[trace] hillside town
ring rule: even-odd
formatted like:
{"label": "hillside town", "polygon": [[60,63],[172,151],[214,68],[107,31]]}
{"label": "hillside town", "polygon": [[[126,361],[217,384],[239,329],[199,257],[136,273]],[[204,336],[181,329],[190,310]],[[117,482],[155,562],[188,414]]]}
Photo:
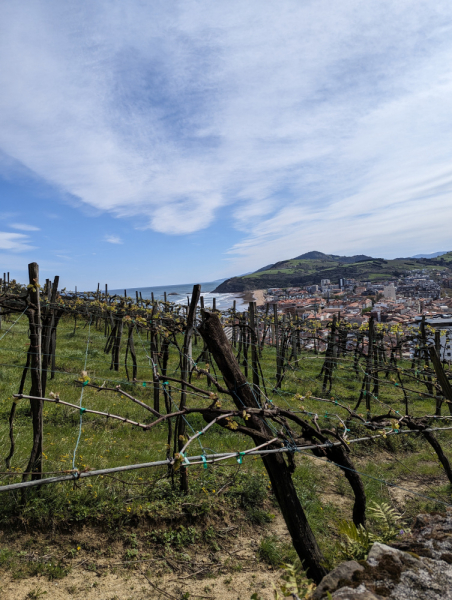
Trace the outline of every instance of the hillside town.
{"label": "hillside town", "polygon": [[449,333],[452,328],[452,297],[448,295],[452,282],[449,275],[439,274],[420,270],[394,280],[374,282],[349,279],[340,279],[338,284],[333,284],[329,279],[322,279],[319,284],[310,286],[305,289],[297,288],[268,288],[266,295],[266,304],[270,306],[276,304],[279,313],[293,315],[303,321],[316,322],[325,333],[334,316],[355,326],[365,326],[372,316],[376,322],[391,325],[408,326],[418,324],[424,318],[426,324],[441,331],[441,358],[448,361],[452,360],[452,354],[449,345]]}

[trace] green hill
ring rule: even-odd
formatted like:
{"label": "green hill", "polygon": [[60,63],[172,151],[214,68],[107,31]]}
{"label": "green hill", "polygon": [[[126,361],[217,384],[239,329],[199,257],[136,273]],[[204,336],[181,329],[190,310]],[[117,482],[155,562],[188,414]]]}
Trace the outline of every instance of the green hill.
{"label": "green hill", "polygon": [[363,281],[377,281],[399,277],[406,274],[410,271],[423,269],[452,272],[452,252],[433,258],[400,258],[389,260],[374,258],[364,255],[357,255],[350,257],[324,254],[320,252],[313,251],[289,260],[276,262],[244,276],[230,278],[219,285],[214,291],[219,293],[236,292],[273,287],[303,287],[309,285],[320,284],[320,279],[330,279],[331,283],[338,284],[340,278],[351,278]]}

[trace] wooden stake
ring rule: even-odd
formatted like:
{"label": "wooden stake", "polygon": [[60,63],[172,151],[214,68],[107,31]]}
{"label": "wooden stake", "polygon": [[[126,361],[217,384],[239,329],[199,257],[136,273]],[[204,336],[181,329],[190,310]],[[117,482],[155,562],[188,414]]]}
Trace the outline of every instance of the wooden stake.
{"label": "wooden stake", "polygon": [[[30,286],[29,291],[29,296],[32,307],[27,312],[30,332],[31,376],[32,385],[31,386],[30,395],[38,398],[42,398],[42,334],[40,298],[39,289],[39,267],[37,263],[31,263],[28,265]],[[41,479],[42,465],[43,421],[43,404],[42,400],[30,400],[32,417],[33,435],[33,441],[32,448],[26,472],[32,472],[32,480]],[[23,475],[23,481],[27,481],[28,475]]]}

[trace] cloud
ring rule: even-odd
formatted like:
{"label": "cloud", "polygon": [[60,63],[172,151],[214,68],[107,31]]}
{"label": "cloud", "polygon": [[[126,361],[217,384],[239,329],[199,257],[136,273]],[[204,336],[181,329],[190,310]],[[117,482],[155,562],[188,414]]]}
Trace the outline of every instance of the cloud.
{"label": "cloud", "polygon": [[[405,244],[415,249],[419,240],[444,246],[449,238],[452,145],[450,140],[452,76],[452,5],[445,0],[363,3],[358,0],[266,3],[255,1],[205,4],[192,0],[181,3],[147,3],[131,0],[125,10],[120,3],[102,1],[73,5],[50,0],[46,3],[4,4],[0,7],[0,145],[4,155],[22,163],[28,169],[95,210],[106,211],[162,233],[182,235],[213,225],[220,209],[226,206],[243,238],[229,254],[235,268],[243,270],[308,250],[397,252]],[[109,243],[121,243],[117,236],[109,236]]]}
{"label": "cloud", "polygon": [[13,223],[15,224],[10,224],[10,227],[16,229],[24,231],[38,231],[41,229],[40,228],[35,226],[22,223]]}
{"label": "cloud", "polygon": [[105,241],[112,244],[123,244],[123,242],[119,236],[113,235],[105,235],[104,240]]}
{"label": "cloud", "polygon": [[34,247],[28,244],[29,239],[27,235],[15,233],[7,232],[0,232],[0,250],[5,250],[13,252],[21,252],[34,249]]}

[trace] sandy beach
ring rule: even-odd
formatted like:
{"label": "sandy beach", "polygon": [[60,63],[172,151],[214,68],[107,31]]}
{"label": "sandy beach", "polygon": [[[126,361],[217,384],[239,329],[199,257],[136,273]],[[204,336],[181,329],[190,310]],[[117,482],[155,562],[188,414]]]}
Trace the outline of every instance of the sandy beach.
{"label": "sandy beach", "polygon": [[250,302],[255,301],[257,306],[265,305],[265,290],[261,289],[257,290],[249,290],[240,295],[245,303],[249,303]]}

